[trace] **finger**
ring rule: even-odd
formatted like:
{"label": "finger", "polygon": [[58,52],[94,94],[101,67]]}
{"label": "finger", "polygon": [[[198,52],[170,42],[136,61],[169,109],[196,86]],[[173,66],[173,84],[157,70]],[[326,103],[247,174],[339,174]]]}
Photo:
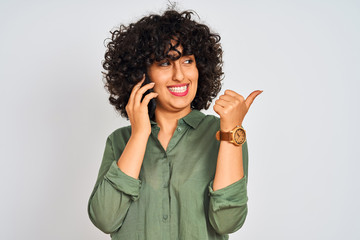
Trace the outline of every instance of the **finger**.
{"label": "finger", "polygon": [[144,98],[141,103],[141,106],[147,106],[149,104],[150,100],[157,97],[158,95],[158,93],[153,92],[148,94],[144,97]]}
{"label": "finger", "polygon": [[234,96],[226,95],[222,95],[218,98],[229,102],[233,102],[237,99],[233,97]]}
{"label": "finger", "polygon": [[243,96],[239,94],[234,91],[228,89],[226,90],[225,90],[224,94],[227,95],[229,95],[243,101],[244,99],[244,97]]}
{"label": "finger", "polygon": [[134,85],[134,86],[130,94],[129,100],[128,103],[130,102],[130,105],[132,105],[134,100],[135,96],[136,93],[141,86],[145,79],[145,74],[143,74],[143,77],[141,81]]}
{"label": "finger", "polygon": [[229,105],[230,102],[222,99],[219,99],[215,101],[215,105],[216,104],[222,107],[227,107],[225,106]]}
{"label": "finger", "polygon": [[224,108],[217,104],[216,103],[213,107],[213,109],[217,114],[221,116]]}
{"label": "finger", "polygon": [[135,95],[134,101],[134,105],[136,106],[140,105],[143,94],[148,90],[154,87],[155,83],[153,82],[150,83],[145,85],[138,90]]}
{"label": "finger", "polygon": [[245,103],[248,109],[249,109],[254,100],[257,96],[263,92],[264,91],[259,90],[255,90],[257,91],[254,91],[246,98]]}

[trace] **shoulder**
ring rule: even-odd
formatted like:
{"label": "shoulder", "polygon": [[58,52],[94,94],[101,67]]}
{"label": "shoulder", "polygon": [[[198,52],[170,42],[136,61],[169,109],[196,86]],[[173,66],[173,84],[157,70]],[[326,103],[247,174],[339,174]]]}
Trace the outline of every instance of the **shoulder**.
{"label": "shoulder", "polygon": [[220,126],[220,118],[218,117],[217,116],[204,114],[204,116],[201,122],[200,122],[198,127],[201,129],[203,129],[210,132],[215,132],[219,130]]}
{"label": "shoulder", "polygon": [[115,130],[108,136],[108,140],[109,140],[113,143],[122,143],[126,144],[126,143],[129,139],[131,135],[131,127],[130,125],[128,126],[121,127]]}
{"label": "shoulder", "polygon": [[220,124],[220,118],[216,116],[209,114],[210,115],[204,114],[204,118],[203,119],[200,123],[202,125],[206,125],[210,126],[215,125],[215,126]]}
{"label": "shoulder", "polygon": [[205,122],[214,124],[215,123],[220,123],[220,118],[216,116],[209,114],[211,115],[205,115],[204,120]]}

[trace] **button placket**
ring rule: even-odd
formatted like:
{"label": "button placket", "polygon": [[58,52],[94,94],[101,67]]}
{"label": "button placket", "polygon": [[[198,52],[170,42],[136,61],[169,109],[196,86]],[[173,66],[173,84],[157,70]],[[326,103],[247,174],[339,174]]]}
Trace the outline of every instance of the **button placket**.
{"label": "button placket", "polygon": [[168,188],[168,184],[170,177],[170,173],[168,157],[166,153],[165,154],[163,163],[162,161],[163,173],[163,198],[162,196],[163,201],[162,206],[163,204],[162,215],[162,220],[164,223],[168,221],[170,208],[170,198]]}

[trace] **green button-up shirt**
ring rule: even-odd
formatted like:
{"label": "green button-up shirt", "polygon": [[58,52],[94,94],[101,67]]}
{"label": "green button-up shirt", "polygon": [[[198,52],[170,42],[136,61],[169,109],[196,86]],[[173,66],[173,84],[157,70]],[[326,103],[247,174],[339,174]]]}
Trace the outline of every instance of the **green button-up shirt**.
{"label": "green button-up shirt", "polygon": [[123,127],[116,130],[107,138],[104,155],[94,189],[89,199],[88,210],[89,216],[94,225],[106,233],[110,233],[112,239],[121,240],[183,240],[228,239],[228,234],[237,231],[244,223],[247,213],[247,189],[248,157],[247,141],[242,146],[245,177],[221,189],[213,191],[212,187],[213,179],[215,175],[219,143],[214,137],[220,126],[220,120],[217,116],[206,115],[196,109],[186,116],[178,120],[178,125],[165,151],[157,138],[160,129],[156,122],[151,121],[152,131],[149,137],[140,173],[138,179],[128,176],[118,168],[117,161],[121,155],[131,134],[131,126]]}

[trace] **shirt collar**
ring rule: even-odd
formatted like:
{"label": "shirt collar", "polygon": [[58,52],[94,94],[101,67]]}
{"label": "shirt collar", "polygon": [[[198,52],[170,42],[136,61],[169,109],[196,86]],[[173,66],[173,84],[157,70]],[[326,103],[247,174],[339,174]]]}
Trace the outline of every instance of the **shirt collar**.
{"label": "shirt collar", "polygon": [[[198,110],[194,109],[191,112],[179,120],[178,122],[182,122],[180,120],[184,121],[187,124],[193,128],[196,129],[199,124],[205,116],[206,115]],[[157,123],[155,121],[151,120],[150,119],[151,125],[157,125]]]}

